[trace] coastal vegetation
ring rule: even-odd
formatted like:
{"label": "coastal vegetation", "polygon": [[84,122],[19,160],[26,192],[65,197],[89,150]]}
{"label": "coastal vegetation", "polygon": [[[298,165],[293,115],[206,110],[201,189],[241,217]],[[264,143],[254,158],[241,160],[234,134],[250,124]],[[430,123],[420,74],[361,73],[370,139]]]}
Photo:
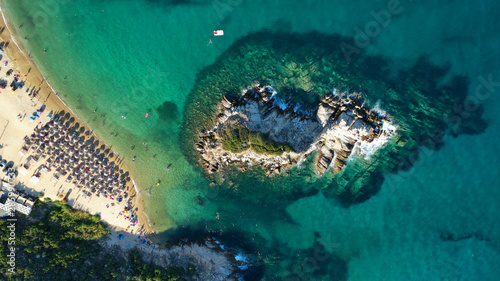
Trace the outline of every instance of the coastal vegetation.
{"label": "coastal vegetation", "polygon": [[59,201],[44,203],[38,201],[30,217],[18,216],[16,224],[15,257],[15,274],[7,272],[9,258],[5,253],[9,236],[6,220],[0,220],[0,232],[4,254],[0,255],[1,279],[6,280],[173,280],[184,280],[183,276],[187,274],[183,267],[162,268],[149,261],[147,262],[141,253],[136,250],[125,251],[116,247],[110,247],[103,245],[109,231],[98,216],[74,209],[64,203]]}
{"label": "coastal vegetation", "polygon": [[252,132],[246,128],[242,126],[234,126],[236,127],[226,128],[222,134],[223,148],[234,153],[242,152],[248,149],[252,149],[254,152],[262,154],[281,155],[282,153],[292,151],[291,145],[284,143],[278,143],[273,141],[266,135],[259,132]]}
{"label": "coastal vegetation", "polygon": [[[341,172],[334,175],[327,184],[314,185],[313,189],[325,189],[326,195],[339,196],[347,202],[359,202],[368,198],[381,187],[384,174],[409,169],[419,157],[418,146],[425,146],[431,149],[438,149],[444,142],[446,135],[475,134],[483,131],[488,124],[481,118],[482,108],[479,104],[464,117],[456,110],[457,106],[465,107],[468,84],[466,77],[449,75],[450,66],[437,66],[424,56],[418,59],[413,66],[405,67],[395,71],[389,67],[389,58],[362,55],[348,63],[338,45],[350,39],[335,35],[326,35],[317,33],[297,34],[262,32],[246,36],[233,44],[216,62],[198,73],[196,85],[188,97],[184,115],[186,125],[180,136],[183,151],[189,161],[195,166],[197,159],[195,147],[199,132],[213,127],[217,119],[218,105],[224,96],[235,99],[242,95],[244,89],[256,84],[272,86],[280,97],[315,107],[323,95],[330,93],[334,87],[341,93],[356,93],[362,96],[368,106],[380,107],[392,118],[391,122],[399,127],[389,143],[369,158],[353,161]],[[224,145],[229,149],[243,150],[242,144],[245,139],[238,134],[229,133]],[[235,178],[231,183],[238,182]],[[311,174],[310,179],[316,178]]]}

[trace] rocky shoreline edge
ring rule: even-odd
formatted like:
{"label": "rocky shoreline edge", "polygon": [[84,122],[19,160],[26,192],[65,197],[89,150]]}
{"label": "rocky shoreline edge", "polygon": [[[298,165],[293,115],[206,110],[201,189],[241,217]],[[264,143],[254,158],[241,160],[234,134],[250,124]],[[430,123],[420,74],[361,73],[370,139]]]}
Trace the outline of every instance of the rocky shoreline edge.
{"label": "rocky shoreline edge", "polygon": [[[255,165],[262,166],[267,176],[276,174],[297,164],[309,157],[312,153],[317,152],[315,159],[315,172],[321,176],[328,170],[338,174],[346,165],[348,158],[352,155],[361,155],[368,156],[384,145],[395,132],[397,128],[392,123],[389,115],[367,106],[360,94],[356,93],[340,93],[336,90],[324,96],[316,107],[311,108],[289,99],[283,99],[278,97],[275,90],[270,86],[262,86],[258,84],[244,90],[242,96],[237,99],[230,100],[225,96],[219,104],[215,127],[209,130],[202,130],[199,134],[195,148],[198,152],[198,161],[208,174],[212,174],[227,166],[239,166],[243,171]],[[225,146],[224,133],[236,127],[242,127],[251,132],[258,132],[264,137],[277,144],[285,144],[291,147],[290,151],[274,151],[270,154],[256,152],[251,143],[242,142],[239,151],[229,151]]]}
{"label": "rocky shoreline edge", "polygon": [[120,251],[123,256],[128,256],[129,250],[137,250],[142,254],[142,258],[144,262],[150,261],[156,265],[163,268],[178,267],[184,268],[188,273],[191,268],[196,273],[189,277],[185,276],[188,280],[239,280],[254,268],[250,256],[235,249],[227,247],[221,241],[214,237],[206,236],[201,240],[191,240],[186,238],[173,242],[168,243],[167,247],[159,247],[155,244],[152,249],[148,247],[140,247],[128,248],[116,246],[115,250]]}

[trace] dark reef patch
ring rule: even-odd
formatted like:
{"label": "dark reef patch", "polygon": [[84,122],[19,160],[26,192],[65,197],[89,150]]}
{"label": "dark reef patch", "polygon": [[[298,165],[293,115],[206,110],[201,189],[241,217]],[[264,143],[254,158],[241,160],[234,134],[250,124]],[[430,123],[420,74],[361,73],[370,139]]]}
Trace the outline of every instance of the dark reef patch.
{"label": "dark reef patch", "polygon": [[336,281],[347,280],[348,274],[347,262],[346,260],[335,255],[328,251],[321,241],[321,236],[316,232],[312,247],[302,250],[296,252],[291,255],[293,258],[287,271],[291,274],[283,280],[327,280]]}
{"label": "dark reef patch", "polygon": [[262,251],[271,251],[266,247],[265,239],[259,235],[227,229],[223,232],[215,228],[209,228],[202,223],[198,223],[167,230],[158,234],[158,236],[167,237],[169,242],[164,245],[169,248],[180,244],[170,241],[180,241],[188,245],[194,243],[199,244],[203,244],[207,241],[218,241],[230,254],[242,253],[252,265],[247,269],[236,272],[239,276],[243,277],[243,280],[262,280],[267,268],[267,261],[261,255]]}
{"label": "dark reef patch", "polygon": [[160,119],[167,121],[175,120],[176,119],[178,115],[178,111],[177,106],[174,102],[169,101],[165,101],[162,105],[157,108],[158,113],[160,117]]}
{"label": "dark reef patch", "polygon": [[[400,126],[387,145],[367,159],[360,158],[350,162],[343,171],[327,179],[320,179],[308,168],[300,170],[292,168],[271,181],[283,181],[283,189],[299,189],[284,193],[298,195],[305,189],[309,192],[321,190],[328,196],[338,196],[347,205],[365,201],[379,190],[385,174],[410,169],[420,157],[418,146],[424,146],[437,151],[448,137],[463,134],[479,134],[486,128],[487,122],[481,118],[482,106],[467,104],[468,80],[462,76],[450,76],[450,66],[437,66],[423,56],[412,66],[405,66],[396,72],[389,69],[388,59],[381,56],[360,55],[359,59],[348,63],[338,45],[349,39],[336,35],[327,35],[316,33],[299,34],[260,32],[242,38],[234,43],[214,64],[203,69],[197,76],[197,83],[187,99],[183,118],[189,123],[180,134],[183,152],[192,165],[196,164],[196,152],[194,148],[198,133],[213,126],[218,104],[223,96],[238,98],[244,89],[257,83],[272,86],[281,97],[289,97],[299,102],[313,106],[320,98],[335,88],[341,92],[361,94],[370,106],[378,106],[392,116],[394,124]],[[224,179],[229,180],[233,186],[240,186],[247,177],[228,169],[223,176],[210,176],[213,180],[218,177],[223,179],[217,182],[224,186]],[[297,181],[296,175],[309,179],[298,184],[287,184],[287,180]],[[264,177],[253,171],[254,177]]]}

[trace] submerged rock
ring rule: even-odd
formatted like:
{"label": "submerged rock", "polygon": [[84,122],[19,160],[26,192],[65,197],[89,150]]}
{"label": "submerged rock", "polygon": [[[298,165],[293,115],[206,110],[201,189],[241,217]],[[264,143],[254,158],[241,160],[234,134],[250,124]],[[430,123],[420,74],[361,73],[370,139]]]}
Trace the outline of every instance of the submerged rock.
{"label": "submerged rock", "polygon": [[[316,172],[321,176],[330,168],[335,173],[341,171],[346,164],[346,160],[353,154],[365,155],[374,152],[384,144],[395,131],[389,117],[364,106],[363,101],[357,94],[349,95],[341,95],[335,91],[324,97],[315,109],[303,110],[301,104],[288,102],[276,97],[276,91],[269,86],[263,87],[257,85],[244,91],[243,95],[238,99],[231,101],[225,96],[220,103],[215,127],[210,130],[203,130],[198,136],[199,140],[195,147],[199,154],[199,162],[208,174],[215,173],[225,166],[238,165],[243,171],[254,165],[260,165],[265,169],[266,175],[279,174],[282,170],[292,166],[305,159],[313,152],[318,152],[315,163]],[[276,144],[285,144],[292,148],[288,151],[281,147],[282,152],[262,153],[261,149],[257,150],[252,147],[256,145],[239,139],[241,134],[250,134],[256,132],[267,137]],[[241,141],[238,147],[227,148],[224,142],[233,137]],[[227,132],[235,128],[242,128],[248,132],[238,132],[239,136],[228,136]]]}

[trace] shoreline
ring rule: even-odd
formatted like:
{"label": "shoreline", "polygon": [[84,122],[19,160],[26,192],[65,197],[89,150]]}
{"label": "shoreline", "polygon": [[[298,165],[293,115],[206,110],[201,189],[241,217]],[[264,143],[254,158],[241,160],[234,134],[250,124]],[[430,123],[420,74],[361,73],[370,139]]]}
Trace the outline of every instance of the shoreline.
{"label": "shoreline", "polygon": [[[89,132],[96,140],[105,145],[106,149],[110,149],[115,155],[119,155],[116,151],[111,148],[111,144],[103,142],[89,126],[70,108],[66,104],[59,96],[55,90],[50,84],[46,78],[40,71],[37,65],[24,45],[20,42],[19,37],[5,13],[5,9],[0,2],[0,11],[5,28],[0,35],[3,42],[13,42],[17,47],[10,44],[4,48],[5,54],[3,60],[7,59],[12,60],[7,68],[11,68],[17,73],[21,74],[19,77],[26,82],[26,88],[38,88],[37,101],[33,100],[29,101],[27,94],[20,94],[21,90],[17,90],[14,94],[16,99],[24,100],[25,105],[30,102],[34,103],[36,107],[46,106],[45,112],[53,111],[55,113],[63,111],[68,113]],[[147,216],[145,212],[145,207],[140,200],[140,190],[134,183],[134,191],[130,190],[130,196],[134,198],[132,201],[133,209],[137,208],[138,224],[145,228],[147,233],[154,233]],[[122,170],[128,171],[131,179],[135,178],[132,170],[129,165],[123,162],[119,165]],[[11,149],[10,147],[1,149],[2,154],[17,154],[17,149],[11,148],[15,151],[6,152]],[[114,224],[108,219],[104,219],[101,215],[101,219],[107,223],[112,229],[113,227],[124,228]],[[18,120],[10,116],[6,118],[8,125]],[[23,133],[19,132],[14,132],[19,138],[19,143],[22,144]],[[89,211],[85,206],[75,206],[76,208]],[[31,111],[25,106],[23,111]],[[17,167],[22,162],[15,161]],[[6,95],[10,95],[7,92],[0,95]],[[8,131],[7,124],[5,131]],[[3,141],[0,136],[0,141]]]}

